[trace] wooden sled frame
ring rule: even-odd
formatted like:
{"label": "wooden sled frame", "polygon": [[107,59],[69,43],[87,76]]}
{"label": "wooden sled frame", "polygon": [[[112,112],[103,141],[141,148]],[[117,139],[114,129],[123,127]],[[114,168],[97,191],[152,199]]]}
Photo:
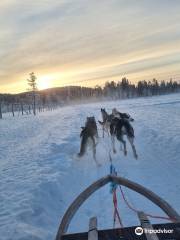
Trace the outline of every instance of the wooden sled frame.
{"label": "wooden sled frame", "polygon": [[149,199],[151,201],[158,206],[171,218],[176,222],[180,222],[180,215],[164,200],[154,193],[148,189],[134,182],[124,178],[111,175],[108,175],[98,180],[91,185],[82,192],[73,202],[67,210],[64,215],[60,224],[56,238],[56,240],[61,240],[63,235],[67,232],[70,223],[73,217],[79,208],[86,200],[86,199],[96,191],[105,185],[111,182],[124,186],[132,190],[133,190]]}

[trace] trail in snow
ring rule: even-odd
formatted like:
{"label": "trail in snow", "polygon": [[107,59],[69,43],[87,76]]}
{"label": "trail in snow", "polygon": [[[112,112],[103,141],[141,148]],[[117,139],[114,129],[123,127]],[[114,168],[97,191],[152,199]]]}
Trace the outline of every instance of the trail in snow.
{"label": "trail in snow", "polygon": [[[54,239],[57,231],[59,222],[65,211],[74,198],[90,184],[99,178],[108,174],[109,170],[108,152],[109,140],[107,136],[103,140],[101,137],[97,149],[97,159],[103,165],[98,168],[92,159],[91,151],[82,159],[77,159],[76,154],[79,150],[80,138],[79,139],[80,128],[84,123],[87,116],[95,115],[96,119],[100,119],[100,108],[105,107],[109,112],[114,106],[123,112],[129,112],[135,120],[133,124],[136,138],[135,142],[139,157],[137,161],[133,158],[132,152],[128,143],[128,156],[124,157],[117,144],[118,153],[113,156],[113,161],[120,175],[140,183],[166,199],[180,213],[180,186],[178,182],[180,162],[180,139],[179,135],[180,129],[179,119],[180,115],[180,94],[166,96],[97,103],[65,107],[52,112],[43,113],[37,117],[27,116],[14,118],[7,116],[0,123],[0,154],[0,233],[4,240],[29,240]],[[89,216],[97,215],[100,228],[112,227],[112,197],[109,192],[109,186],[105,186],[86,201],[73,220],[69,230],[74,232],[87,230]],[[136,207],[151,213],[164,215],[157,207],[137,194],[125,189],[126,194],[130,202]],[[139,224],[136,217],[123,203],[119,206],[125,226]]]}

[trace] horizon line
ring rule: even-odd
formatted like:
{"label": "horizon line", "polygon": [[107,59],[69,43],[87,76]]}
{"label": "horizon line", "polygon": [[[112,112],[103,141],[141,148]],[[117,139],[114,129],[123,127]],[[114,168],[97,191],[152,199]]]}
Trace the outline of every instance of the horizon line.
{"label": "horizon line", "polygon": [[[126,78],[129,82],[129,83],[134,85],[137,86],[138,82],[142,82],[144,81],[148,82],[152,82],[153,79],[157,80],[158,82],[159,83],[163,81],[167,82],[172,80],[173,82],[177,82],[180,83],[180,79],[176,80],[174,80],[173,81],[173,77],[171,77],[167,80],[158,80],[158,79],[154,77],[150,80],[142,79],[144,80],[138,80],[137,82],[133,83],[126,77],[122,77],[121,80],[111,80],[107,81],[103,84],[97,84],[91,87],[90,86],[76,85],[70,85],[60,86],[56,86],[48,88],[42,89],[37,89],[38,92],[42,92],[44,91],[53,89],[58,88],[76,87],[87,88],[93,89],[97,86],[98,86],[102,88],[106,86],[105,85],[107,82],[112,83],[110,82],[115,82],[116,84],[121,81],[122,81],[122,79]],[[30,92],[30,91],[26,90],[28,91],[23,91],[15,93],[6,92],[8,93],[6,93],[0,92],[0,95],[15,95],[24,94]]]}

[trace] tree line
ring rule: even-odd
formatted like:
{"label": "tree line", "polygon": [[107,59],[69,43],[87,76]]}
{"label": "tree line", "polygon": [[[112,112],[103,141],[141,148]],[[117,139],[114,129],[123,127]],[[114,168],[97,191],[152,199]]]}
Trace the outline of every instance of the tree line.
{"label": "tree line", "polygon": [[103,87],[97,85],[92,88],[88,87],[74,86],[61,87],[38,91],[37,86],[37,79],[34,73],[30,73],[27,83],[29,87],[28,91],[20,94],[0,94],[0,117],[1,119],[4,112],[12,112],[12,115],[15,116],[15,112],[19,115],[29,114],[33,114],[35,115],[39,112],[47,110],[52,110],[60,106],[77,102],[83,102],[91,100],[100,100],[107,99],[112,100],[128,98],[141,97],[151,96],[158,95],[180,92],[180,83],[171,79],[168,81],[157,81],[155,78],[151,81],[142,80],[144,81],[139,81],[135,84],[131,83],[128,79],[124,77],[119,82],[111,81],[107,81]]}

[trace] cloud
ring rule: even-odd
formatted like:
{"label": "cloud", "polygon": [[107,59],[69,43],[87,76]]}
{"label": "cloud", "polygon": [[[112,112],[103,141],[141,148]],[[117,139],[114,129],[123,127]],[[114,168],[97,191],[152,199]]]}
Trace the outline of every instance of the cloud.
{"label": "cloud", "polygon": [[[20,85],[19,89],[25,87],[24,80],[30,71],[34,71],[40,75],[57,75],[64,76],[64,81],[60,80],[59,84],[64,85],[72,83],[75,84],[97,84],[101,83],[109,78],[117,78],[125,74],[132,77],[132,80],[136,80],[137,76],[146,77],[158,74],[158,69],[161,69],[162,78],[169,74],[179,74],[179,69],[178,65],[180,48],[180,17],[179,13],[180,7],[180,2],[175,0],[171,2],[167,0],[152,1],[114,0],[97,1],[93,0],[55,0],[33,1],[27,0],[23,1],[13,0],[9,0],[0,2],[0,39],[1,53],[0,83],[2,91],[7,91],[16,83]],[[163,67],[170,70],[163,72]],[[56,79],[56,85],[58,85],[58,79]]]}

